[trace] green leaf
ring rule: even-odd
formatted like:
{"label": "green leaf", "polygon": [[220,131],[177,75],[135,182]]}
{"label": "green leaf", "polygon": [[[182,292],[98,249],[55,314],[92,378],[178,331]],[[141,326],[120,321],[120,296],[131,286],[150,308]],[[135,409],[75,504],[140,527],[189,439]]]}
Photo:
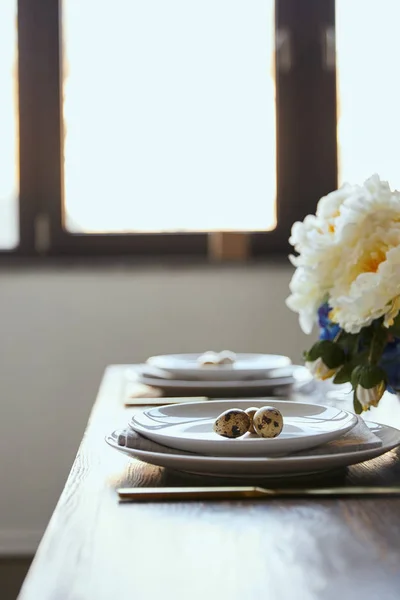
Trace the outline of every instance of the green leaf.
{"label": "green leaf", "polygon": [[386,347],[388,338],[388,330],[379,322],[375,327],[374,334],[370,345],[369,362],[374,365],[377,365],[380,360],[385,347]]}
{"label": "green leaf", "polygon": [[373,365],[367,365],[360,368],[358,382],[363,388],[368,389],[372,388],[376,386],[382,382],[382,381],[386,383],[387,379],[386,372],[380,367]]}
{"label": "green leaf", "polygon": [[372,325],[361,329],[359,336],[360,336],[360,339],[362,346],[368,346],[371,344],[374,334],[374,326]]}
{"label": "green leaf", "polygon": [[325,341],[326,340],[320,340],[314,344],[308,352],[307,355],[306,360],[312,362],[316,360],[321,357],[321,353],[322,353]]}
{"label": "green leaf", "polygon": [[363,410],[362,406],[357,397],[355,391],[354,393],[353,400],[353,404],[354,410],[356,414],[360,414],[364,411]]}
{"label": "green leaf", "polygon": [[345,354],[343,350],[339,345],[332,341],[326,340],[320,340],[313,345],[306,357],[306,361],[314,362],[319,358],[321,358],[326,366],[331,369],[336,369],[345,363]]}
{"label": "green leaf", "polygon": [[345,353],[341,347],[332,342],[325,346],[324,345],[323,353],[321,356],[326,366],[332,369],[337,368],[344,364],[345,360]]}
{"label": "green leaf", "polygon": [[348,356],[352,357],[355,352],[357,351],[359,343],[359,334],[351,334],[346,332],[342,330],[336,342],[346,353]]}
{"label": "green leaf", "polygon": [[363,367],[359,365],[354,368],[351,375],[351,383],[354,390],[356,390],[356,388],[359,382],[359,379],[362,368]]}
{"label": "green leaf", "polygon": [[358,353],[352,357],[352,362],[354,366],[361,366],[367,363],[368,359],[368,355],[369,351],[368,350],[364,350],[364,351]]}
{"label": "green leaf", "polygon": [[352,363],[348,362],[338,371],[333,379],[333,383],[336,384],[341,384],[346,383],[351,381],[351,375],[354,368],[354,366]]}

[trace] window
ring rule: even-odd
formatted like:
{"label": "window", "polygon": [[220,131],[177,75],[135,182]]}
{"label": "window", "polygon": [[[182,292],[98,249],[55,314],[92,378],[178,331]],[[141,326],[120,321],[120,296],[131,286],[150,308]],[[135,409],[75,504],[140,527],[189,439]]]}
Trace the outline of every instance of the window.
{"label": "window", "polygon": [[0,103],[0,249],[7,250],[15,248],[18,244],[18,198],[19,194],[18,183],[18,103],[17,96],[18,92],[17,61],[17,12],[16,1],[0,3],[0,80],[1,84]]}
{"label": "window", "polygon": [[63,0],[64,42],[64,225],[72,233],[162,232],[230,230],[268,230],[275,227],[276,168],[274,48],[274,0],[233,1],[229,0],[117,0],[113,2],[94,0]]}
{"label": "window", "polygon": [[[378,172],[383,179],[390,180],[391,185],[400,189],[400,178],[398,141],[400,134],[400,126],[398,102],[398,90],[400,86],[400,78],[398,70],[398,51],[396,45],[400,15],[400,5],[398,0],[376,0],[366,2],[362,0],[336,0],[336,9],[338,96],[339,117],[338,122],[339,176],[340,182],[346,181],[361,182],[373,173]],[[357,31],[357,44],[353,42]],[[362,26],[360,26],[360,15],[362,15]]]}
{"label": "window", "polygon": [[0,252],[26,254],[63,254],[206,255],[210,231],[240,231],[249,236],[252,254],[286,253],[291,224],[315,209],[316,200],[346,179],[358,182],[376,170],[396,184],[396,93],[396,17],[400,14],[396,0],[335,0],[114,0],[18,0],[18,40],[16,24],[17,0],[3,0],[0,9],[0,210]]}

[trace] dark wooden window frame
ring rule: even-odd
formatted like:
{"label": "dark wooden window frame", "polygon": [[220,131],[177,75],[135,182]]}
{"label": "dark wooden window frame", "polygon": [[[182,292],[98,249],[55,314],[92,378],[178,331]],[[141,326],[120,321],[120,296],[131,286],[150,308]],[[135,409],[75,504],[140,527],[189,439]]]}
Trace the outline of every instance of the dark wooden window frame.
{"label": "dark wooden window frame", "polygon": [[[134,234],[71,234],[63,229],[62,218],[63,161],[62,156],[62,76],[61,0],[18,0],[20,137],[20,245],[15,253],[30,256],[38,254],[37,227],[43,222],[49,225],[49,245],[41,250],[47,255],[111,255],[166,256],[170,255],[207,257],[207,233]],[[276,0],[276,30],[290,32],[292,67],[287,71],[276,65],[277,96],[277,228],[270,232],[249,233],[251,252],[254,257],[288,253],[288,238],[292,223],[315,210],[316,200],[337,186],[336,97],[336,74],[334,68],[326,69],[323,58],[323,39],[326,28],[334,28],[334,0]]]}

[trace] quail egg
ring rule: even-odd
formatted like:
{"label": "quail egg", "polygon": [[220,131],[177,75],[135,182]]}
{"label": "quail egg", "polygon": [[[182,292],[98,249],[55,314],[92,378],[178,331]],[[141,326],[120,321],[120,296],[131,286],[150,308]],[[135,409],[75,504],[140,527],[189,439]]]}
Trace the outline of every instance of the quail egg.
{"label": "quail egg", "polygon": [[216,366],[218,363],[219,359],[219,355],[216,353],[212,351],[208,351],[198,357],[198,362],[199,366],[203,367],[206,366]]}
{"label": "quail egg", "polygon": [[250,432],[248,433],[256,433],[256,430],[255,432],[253,421],[255,413],[258,411],[258,408],[254,407],[250,407],[245,410],[245,411],[247,415],[248,415],[250,419],[250,423],[248,431]]}
{"label": "quail egg", "polygon": [[231,365],[235,363],[236,359],[236,354],[233,352],[226,350],[224,350],[219,353],[219,357],[218,362],[221,365]]}
{"label": "quail egg", "polygon": [[260,437],[271,438],[277,437],[281,433],[283,426],[283,418],[281,412],[276,408],[269,406],[261,407],[254,415],[253,420],[253,425],[256,432]]}
{"label": "quail egg", "polygon": [[214,423],[213,428],[214,432],[221,436],[229,438],[236,438],[242,436],[248,431],[250,424],[250,417],[246,412],[240,409],[229,409],[217,417]]}

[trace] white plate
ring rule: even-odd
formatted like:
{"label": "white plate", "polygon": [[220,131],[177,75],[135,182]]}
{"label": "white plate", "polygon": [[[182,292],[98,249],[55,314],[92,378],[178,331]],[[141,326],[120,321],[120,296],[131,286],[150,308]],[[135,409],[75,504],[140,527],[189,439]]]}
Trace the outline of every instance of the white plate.
{"label": "white plate", "polygon": [[203,354],[197,353],[192,354],[176,354],[155,356],[148,358],[147,363],[155,367],[167,371],[174,377],[181,380],[192,379],[211,381],[224,381],[241,379],[247,376],[256,377],[263,379],[269,376],[269,372],[288,366],[292,363],[288,357],[279,355],[240,353],[236,354],[236,361],[230,365],[212,365],[202,366],[198,364],[198,359]]}
{"label": "white plate", "polygon": [[[165,446],[185,451],[214,456],[256,456],[260,457],[273,456],[281,456],[320,445],[339,437],[351,429],[357,422],[357,416],[339,408],[297,402],[281,401],[271,398],[260,400],[222,400],[176,404],[150,408],[136,414],[132,418],[130,425],[134,430],[147,438]],[[230,408],[246,409],[251,406],[260,408],[266,405],[272,406],[280,410],[283,416],[284,426],[280,436],[270,439],[262,438],[253,433],[234,439],[228,439],[213,432],[213,423],[219,415]]]}
{"label": "white plate", "polygon": [[382,442],[382,446],[349,452],[340,452],[333,454],[324,454],[312,456],[304,456],[300,455],[276,458],[262,458],[214,457],[195,455],[182,455],[147,451],[118,446],[118,431],[106,437],[106,442],[115,449],[129,456],[154,465],[191,473],[224,477],[237,477],[241,479],[254,479],[255,476],[264,477],[298,476],[310,473],[315,473],[348,466],[363,462],[377,457],[400,445],[400,431],[391,427],[370,422],[365,422],[368,427]]}
{"label": "white plate", "polygon": [[292,385],[298,388],[310,383],[313,379],[311,374],[305,367],[293,365],[292,370],[292,375],[287,377],[230,381],[185,381],[174,379],[165,379],[138,374],[138,380],[142,383],[153,387],[157,387],[169,393],[173,392],[182,393],[189,395],[217,396],[223,392],[232,395],[251,393],[265,394],[270,393],[273,389],[281,387],[288,387]]}

